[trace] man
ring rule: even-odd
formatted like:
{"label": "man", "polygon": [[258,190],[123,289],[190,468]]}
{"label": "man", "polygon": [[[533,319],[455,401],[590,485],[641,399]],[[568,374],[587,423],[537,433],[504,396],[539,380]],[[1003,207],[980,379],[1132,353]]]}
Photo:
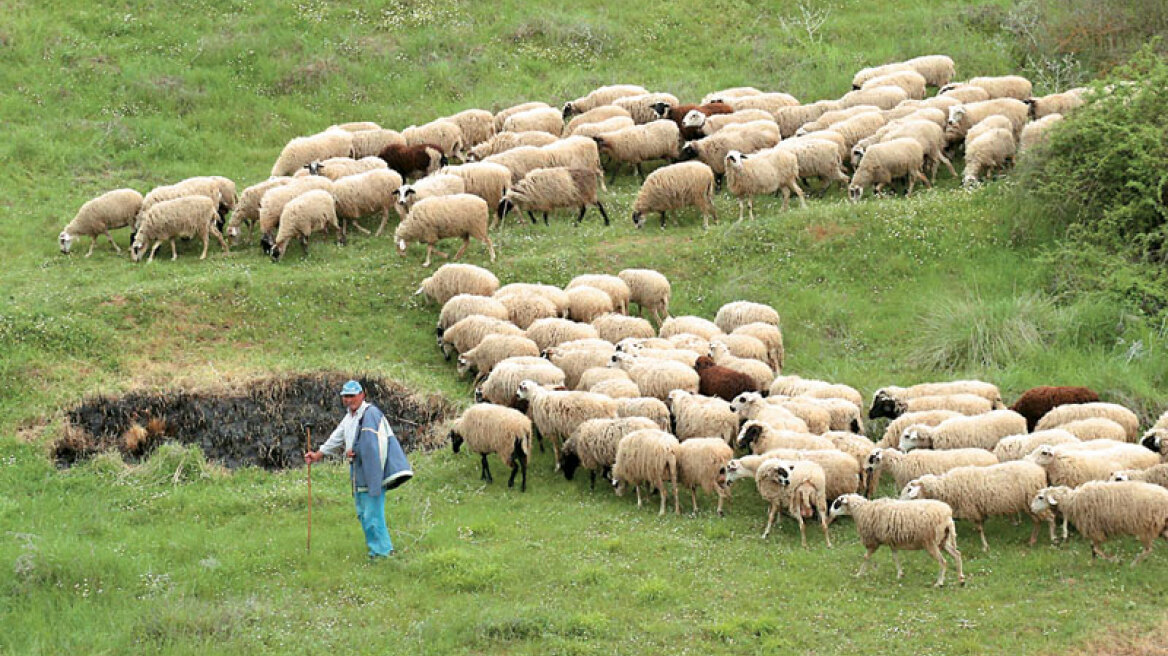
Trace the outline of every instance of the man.
{"label": "man", "polygon": [[349,380],[341,389],[341,398],[347,412],[335,430],[319,450],[306,452],[304,457],[307,464],[320,461],[326,454],[338,455],[343,452],[350,463],[350,473],[358,519],[364,532],[370,559],[385,558],[394,552],[385,519],[385,490],[392,489],[410,479],[413,475],[402,449],[383,414],[377,407],[366,402],[363,388],[356,380]]}

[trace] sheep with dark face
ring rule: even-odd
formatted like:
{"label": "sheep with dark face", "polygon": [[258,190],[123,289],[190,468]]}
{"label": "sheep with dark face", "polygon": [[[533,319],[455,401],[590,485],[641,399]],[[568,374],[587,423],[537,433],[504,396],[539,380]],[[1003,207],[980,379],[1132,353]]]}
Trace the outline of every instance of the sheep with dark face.
{"label": "sheep with dark face", "polygon": [[534,225],[536,211],[542,212],[544,223],[548,226],[548,213],[561,208],[580,208],[575,224],[581,223],[588,206],[594,205],[602,216],[605,225],[609,225],[609,219],[602,203],[598,200],[597,193],[598,179],[595,171],[579,168],[553,167],[533,169],[517,184],[505,193],[498,206],[497,216],[500,223],[513,208],[526,212]]}

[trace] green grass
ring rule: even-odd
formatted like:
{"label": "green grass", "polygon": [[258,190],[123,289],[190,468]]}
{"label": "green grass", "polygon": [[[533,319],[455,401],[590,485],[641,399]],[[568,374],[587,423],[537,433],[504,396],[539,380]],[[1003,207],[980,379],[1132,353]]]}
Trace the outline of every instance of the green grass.
{"label": "green grass", "polygon": [[[605,83],[635,82],[691,100],[712,89],[750,83],[812,99],[841,95],[860,66],[928,52],[948,52],[964,75],[1015,72],[1007,32],[982,20],[997,13],[952,3],[809,3],[830,13],[813,37],[796,25],[797,6],[765,9],[743,2],[655,5],[647,12],[596,0],[551,7],[529,3],[283,3],[257,0],[190,4],[18,2],[0,10],[0,116],[4,116],[0,286],[0,568],[11,568],[0,584],[0,652],[301,653],[327,647],[432,653],[795,652],[1031,653],[1081,643],[1099,632],[1163,625],[1165,555],[1158,552],[1138,570],[1090,562],[1085,544],[1025,549],[1026,528],[992,522],[988,557],[961,527],[970,581],[966,589],[929,590],[935,569],[922,554],[906,554],[906,579],[896,584],[886,553],[870,579],[850,579],[862,551],[847,520],[834,526],[837,546],[828,552],[813,529],[808,552],[797,548],[790,519],[762,544],[763,507],[748,484],[740,484],[728,517],[659,518],[625,498],[553,477],[549,454],[537,455],[527,495],[478,483],[474,458],[414,454],[418,479],[391,496],[388,515],[401,556],[376,568],[365,564],[341,466],[316,467],[313,556],[304,555],[304,471],[215,473],[188,454],[168,452],[135,474],[107,457],[70,471],[56,471],[45,456],[63,409],[96,392],[198,385],[280,371],[373,371],[465,404],[471,391],[432,345],[436,308],[411,295],[424,275],[419,248],[398,259],[387,240],[353,239],[345,249],[317,241],[307,259],[295,248],[276,266],[250,247],[199,262],[188,245],[177,260],[136,266],[100,247],[91,259],[58,254],[54,238],[84,200],[121,185],[143,190],[190,174],[224,174],[245,186],[264,178],[284,142],[342,120],[372,119],[396,128],[471,106],[493,109],[537,97],[557,104]],[[933,192],[848,205],[837,192],[785,214],[771,198],[760,203],[757,222],[730,226],[737,210],[725,194],[716,201],[723,221],[706,233],[688,212],[681,228],[633,230],[628,218],[636,181],[623,176],[605,199],[615,223],[510,228],[496,239],[499,279],[564,284],[577,274],[648,265],[666,273],[674,283],[673,313],[711,316],[723,302],[744,298],[773,304],[783,316],[789,372],[847,382],[869,394],[880,385],[969,376],[993,380],[1008,398],[1035,384],[1084,384],[1151,417],[1164,410],[1166,330],[1087,294],[1068,299],[1058,264],[1040,260],[1052,236],[1034,232],[1005,183],[967,194],[948,178]],[[171,486],[176,458],[192,464],[182,485]],[[485,253],[476,243],[466,260],[484,265]]]}

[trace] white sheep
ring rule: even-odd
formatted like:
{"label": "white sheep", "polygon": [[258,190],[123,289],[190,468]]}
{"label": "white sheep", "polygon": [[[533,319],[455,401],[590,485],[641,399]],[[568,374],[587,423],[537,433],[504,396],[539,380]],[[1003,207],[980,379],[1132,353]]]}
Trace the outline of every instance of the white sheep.
{"label": "white sheep", "polygon": [[589,286],[579,286],[566,291],[569,297],[569,316],[572,320],[587,324],[597,317],[615,310],[610,296],[597,288]]}
{"label": "white sheep", "polygon": [[422,294],[442,305],[456,294],[474,294],[484,296],[492,296],[499,288],[499,280],[494,274],[483,268],[471,264],[450,263],[439,267],[434,274],[423,280],[415,295]]}
{"label": "white sheep", "polygon": [[1002,98],[1010,98],[1020,100],[1024,100],[1032,97],[1032,83],[1024,77],[1013,75],[1005,76],[988,76],[971,78],[964,84],[982,88],[988,93],[991,99]]}
{"label": "white sheep", "polygon": [[707,165],[700,162],[682,162],[661,167],[650,173],[641,186],[633,205],[632,218],[635,227],[639,229],[644,225],[646,214],[656,212],[660,214],[660,225],[664,230],[668,211],[695,205],[702,212],[703,230],[709,227],[708,215],[712,215],[717,224],[717,213],[713,203],[715,184],[714,171]]}
{"label": "white sheep", "polygon": [[728,88],[708,93],[702,98],[700,104],[704,105],[710,103],[714,103],[725,102],[731,99],[762,95],[763,92],[754,87],[748,86],[734,87]]}
{"label": "white sheep", "polygon": [[574,135],[578,129],[585,125],[602,123],[614,118],[621,119],[628,119],[628,125],[634,124],[629,109],[613,105],[603,105],[573,116],[563,128],[562,137]]}
{"label": "white sheep", "polygon": [[401,133],[394,130],[384,129],[369,130],[353,133],[353,158],[377,157],[390,146],[404,147],[407,143]]}
{"label": "white sheep", "polygon": [[419,146],[426,145],[438,148],[446,156],[454,156],[462,158],[464,154],[464,148],[462,131],[458,124],[448,119],[441,118],[419,126],[410,126],[400,131],[408,146]]}
{"label": "white sheep", "polygon": [[538,344],[542,351],[547,349],[572,340],[592,338],[598,338],[598,333],[591,325],[579,323],[561,318],[546,318],[534,321],[527,330],[527,336]]}
{"label": "white sheep", "polygon": [[1112,472],[1127,469],[1146,469],[1160,463],[1159,455],[1136,445],[1119,444],[1108,448],[1092,450],[1089,443],[1067,444],[1056,446],[1039,446],[1028,458],[1046,470],[1050,484],[1075,487],[1091,481],[1102,481],[1110,478]]}
{"label": "white sheep", "polygon": [[535,131],[526,132],[500,132],[490,139],[470,149],[466,159],[471,162],[481,161],[493,155],[500,154],[509,150],[523,146],[540,147],[556,142],[558,138],[545,132]]}
{"label": "white sheep", "polygon": [[630,338],[649,338],[654,337],[656,333],[651,324],[645,319],[613,313],[599,315],[590,323],[597,331],[600,338],[615,344],[623,339]]}
{"label": "white sheep", "polygon": [[926,98],[926,88],[927,82],[924,76],[914,70],[904,70],[884,74],[870,79],[861,85],[861,89],[869,89],[874,87],[887,86],[899,87],[907,94],[908,98],[920,100]]}
{"label": "white sheep", "polygon": [[578,391],[591,391],[591,387],[602,382],[613,380],[631,381],[627,373],[619,369],[608,368],[607,363],[603,366],[593,367],[585,370],[579,377],[574,389]]}
{"label": "white sheep", "polygon": [[485,110],[472,108],[457,113],[445,119],[455,124],[460,128],[462,135],[462,144],[465,149],[469,149],[488,140],[495,135],[496,131],[494,121],[494,115]]}
{"label": "white sheep", "polygon": [[390,208],[394,206],[394,193],[402,184],[403,180],[399,174],[386,168],[370,170],[364,173],[342,177],[334,182],[332,193],[336,201],[336,211],[338,219],[351,221],[353,226],[366,234],[370,232],[355,222],[358,218],[376,213],[381,213],[381,220],[375,234],[377,236],[381,235],[388,221]]}
{"label": "white sheep", "polygon": [[771,404],[786,409],[806,423],[809,433],[817,436],[825,433],[831,429],[831,413],[825,408],[816,404],[814,400],[806,398],[779,396],[769,396],[766,401]]}
{"label": "white sheep", "polygon": [[396,201],[394,207],[400,218],[404,220],[409,216],[409,212],[413,205],[422,200],[428,198],[466,193],[465,183],[462,177],[448,174],[432,174],[418,180],[412,184],[403,184],[395,191]]}
{"label": "white sheep", "polygon": [[1131,410],[1119,404],[1099,402],[1080,404],[1067,404],[1061,405],[1051,410],[1039,420],[1036,426],[1036,430],[1056,428],[1071,421],[1099,417],[1112,420],[1124,427],[1127,441],[1134,442],[1139,438],[1139,419]]}
{"label": "white sheep", "polygon": [[725,173],[725,160],[728,153],[733,150],[748,154],[767,148],[771,148],[780,142],[777,125],[763,121],[756,121],[747,123],[733,124],[708,137],[700,140],[687,142],[681,149],[681,156],[686,159],[696,159],[710,167],[716,175],[721,176]]}
{"label": "white sheep", "polygon": [[471,315],[455,323],[443,331],[441,335],[437,337],[438,346],[442,351],[445,359],[449,360],[452,353],[464,354],[479,345],[486,336],[493,334],[524,335],[522,331],[506,320],[480,315]]}
{"label": "white sheep", "polygon": [[812,178],[819,178],[827,184],[821,193],[826,193],[836,181],[846,185],[851,181],[843,170],[843,159],[838,146],[835,142],[815,136],[807,136],[783,141],[773,149],[795,153],[800,178],[806,181]]}
{"label": "white sheep", "polygon": [[797,98],[789,94],[780,92],[765,92],[757,95],[728,98],[724,101],[737,112],[752,109],[762,110],[773,116],[781,108],[800,106]]}
{"label": "white sheep", "polygon": [[544,358],[526,356],[509,358],[497,363],[485,380],[475,391],[475,402],[489,402],[494,404],[515,407],[522,405],[516,395],[516,391],[520,382],[529,379],[548,387],[562,387],[565,381],[564,373]]}
{"label": "white sheep", "polygon": [[778,327],[781,323],[780,315],[773,307],[761,303],[741,300],[723,304],[717,312],[714,321],[718,329],[727,334],[732,333],[741,326],[752,323],[764,323]]}
{"label": "white sheep", "polygon": [[1030,119],[1036,120],[1053,115],[1065,115],[1086,104],[1085,94],[1089,91],[1087,87],[1077,87],[1064,92],[1051,94],[1041,97],[1033,97],[1022,99],[1030,107]]}
{"label": "white sheep", "polygon": [[798,159],[792,152],[771,149],[752,156],[747,156],[735,150],[730,151],[726,156],[725,166],[727,187],[738,200],[740,210],[739,223],[743,220],[744,204],[749,207],[750,219],[754,221],[753,204],[754,197],[758,195],[776,193],[781,190],[783,197],[782,211],[788,209],[790,195],[792,191],[796,194],[802,207],[806,206],[803,193],[797,182],[798,174]]}
{"label": "white sheep", "polygon": [[599,122],[587,122],[570,128],[565,128],[565,136],[576,136],[589,138],[595,140],[595,138],[601,135],[626,129],[637,125],[632,118],[625,116],[616,116]]}
{"label": "white sheep", "polygon": [[[463,182],[464,192],[478,196],[487,202],[488,208],[497,208],[505,192],[511,185],[511,171],[502,165],[485,162],[474,162],[461,165],[443,167],[438,173],[442,175],[452,175],[461,178]],[[494,227],[497,220],[497,213],[493,219],[490,227]]]}
{"label": "white sheep", "polygon": [[238,241],[242,233],[241,226],[246,225],[250,241],[255,226],[260,220],[260,212],[261,202],[265,193],[269,190],[292,182],[296,178],[284,176],[271,178],[246,188],[240,195],[235,208],[224,230],[225,237],[233,244]]}
{"label": "white sheep", "polygon": [[560,446],[580,424],[589,419],[610,418],[617,418],[617,402],[608,397],[588,392],[550,390],[533,380],[529,379],[523,381],[517,386],[516,397],[528,402],[530,415],[541,439],[546,438],[552,442],[554,456],[558,467],[560,459]]}
{"label": "white sheep", "polygon": [[906,428],[900,440],[900,449],[907,452],[916,449],[933,449],[978,448],[992,450],[1003,437],[1026,433],[1026,420],[1022,415],[1010,410],[996,410],[980,415],[948,419],[935,426],[916,425]]}
{"label": "white sheep", "polygon": [[559,136],[563,128],[562,114],[551,108],[535,108],[513,114],[504,121],[503,131],[510,132],[516,132],[539,131],[548,133],[555,136]]}
{"label": "white sheep", "polygon": [[739,420],[738,416],[730,407],[729,403],[719,398],[708,397],[678,389],[670,392],[667,396],[673,420],[673,432],[681,442],[698,437],[717,437],[727,444],[732,446],[738,432]]}
{"label": "white sheep", "polygon": [[863,576],[871,556],[882,545],[886,544],[890,547],[899,579],[904,577],[897,551],[925,549],[938,563],[941,571],[933,587],[943,586],[947,566],[941,550],[947,551],[955,560],[960,584],[964,584],[962,558],[956,542],[957,535],[951,508],[943,502],[930,500],[907,501],[888,499],[870,501],[856,494],[849,494],[836,499],[830,509],[830,516],[850,515],[854,518],[858,534],[866,549],[863,563],[856,577]]}
{"label": "white sheep", "polygon": [[681,138],[678,126],[673,121],[653,121],[642,125],[638,125],[600,134],[593,138],[600,153],[608,156],[615,165],[610,182],[614,180],[621,167],[626,164],[632,165],[638,176],[644,179],[641,167],[643,162],[661,159],[675,160],[679,157]]}
{"label": "white sheep", "polygon": [[[616,276],[601,274],[585,274],[574,277],[565,287],[565,291],[581,286],[590,286],[601,290],[610,296],[615,310],[622,314],[627,314],[629,300],[631,296],[631,290],[626,282]],[[608,340],[615,342],[619,340]]]}
{"label": "white sheep", "polygon": [[1008,98],[1000,98],[977,102],[967,103],[950,108],[947,122],[946,135],[948,142],[954,143],[963,139],[968,130],[987,117],[997,114],[1002,115],[1009,119],[1013,127],[1013,132],[1016,138],[1028,120],[1028,106],[1019,100]]}
{"label": "white sheep", "polygon": [[808,451],[817,450],[832,450],[836,448],[831,441],[819,435],[806,432],[775,428],[763,421],[755,420],[746,420],[733,444],[738,448],[756,454],[761,454],[780,449],[792,449]]}
{"label": "white sheep", "polygon": [[670,413],[664,402],[659,399],[648,397],[638,397],[632,398],[618,399],[618,417],[643,417],[654,421],[661,430],[668,430],[670,426]]}
{"label": "white sheep", "polygon": [[502,293],[496,293],[494,297],[504,306],[509,314],[510,321],[520,328],[526,330],[536,321],[540,319],[558,317],[559,313],[555,304],[543,295],[533,292],[514,290],[509,290]]}
{"label": "white sheep", "polygon": [[532,170],[552,166],[551,154],[541,147],[519,146],[488,157],[483,161],[504,166],[511,172],[512,184],[516,184],[526,176]]}
{"label": "white sheep", "polygon": [[1145,469],[1131,469],[1119,470],[1112,473],[1110,480],[1115,481],[1141,481],[1151,483],[1163,487],[1168,488],[1168,463],[1162,463]]}
{"label": "white sheep", "polygon": [[1102,551],[1101,545],[1110,537],[1118,535],[1133,535],[1139,539],[1144,548],[1131,564],[1136,564],[1149,554],[1157,537],[1168,538],[1168,490],[1152,484],[1135,481],[1118,482],[1091,482],[1074,489],[1056,486],[1043,489],[1035,497],[1031,505],[1031,511],[1038,514],[1052,509],[1075,525],[1080,534],[1092,543],[1092,556],[1113,561],[1117,559]]}
{"label": "white sheep", "polygon": [[926,450],[918,450],[906,453],[894,448],[883,448],[877,447],[868,457],[865,467],[870,493],[876,490],[883,472],[887,471],[892,477],[897,490],[902,490],[911,480],[927,474],[939,475],[960,466],[985,466],[998,464],[997,458],[990,452],[983,449],[953,449],[940,451]]}
{"label": "white sheep", "polygon": [[261,246],[265,254],[271,253],[281,217],[286,204],[304,193],[314,190],[325,190],[331,193],[334,183],[330,180],[321,176],[310,176],[303,178],[295,179],[287,184],[274,187],[267,190],[263,195],[260,202],[259,219],[259,224],[261,235]]}
{"label": "white sheep", "polygon": [[535,221],[534,212],[542,212],[545,225],[548,225],[548,213],[560,208],[579,208],[576,224],[580,223],[589,205],[596,206],[606,225],[610,224],[604,205],[598,200],[597,191],[598,177],[593,170],[582,168],[550,167],[531,170],[513,187],[504,194],[498,206],[498,217],[501,222],[512,208],[527,213],[534,225]]}
{"label": "white sheep", "polygon": [[943,396],[965,394],[971,394],[984,397],[991,402],[991,409],[999,409],[1007,407],[1002,401],[1000,391],[996,385],[976,380],[959,380],[946,382],[924,383],[908,387],[887,386],[877,390],[873,397],[869,418],[887,417],[894,418],[903,413],[908,411],[901,402],[923,396]]}
{"label": "white sheep", "polygon": [[639,358],[623,353],[613,353],[609,367],[624,369],[645,396],[654,397],[663,401],[667,399],[670,392],[676,389],[680,389],[696,394],[699,388],[700,380],[698,374],[691,368],[675,361]]}
{"label": "white sheep", "polygon": [[512,468],[507,487],[513,487],[517,472],[522,471],[521,493],[526,491],[527,464],[531,456],[532,422],[522,413],[507,407],[483,403],[470,406],[452,425],[449,434],[453,452],[457,454],[464,440],[469,451],[481,454],[481,479],[489,483],[493,482],[486,456],[491,453],[497,454],[505,466]]}
{"label": "white sheep", "polygon": [[699,110],[692,110],[683,117],[682,127],[689,130],[700,129],[702,134],[706,136],[712,135],[730,125],[741,124],[754,121],[775,122],[773,113],[760,109],[745,109],[725,114],[716,114],[708,115]]}
{"label": "white sheep", "polygon": [[704,318],[691,315],[672,316],[660,325],[659,337],[667,339],[674,336],[687,333],[708,340],[724,333],[716,324]]}
{"label": "white sheep", "polygon": [[675,106],[679,104],[678,99],[673,94],[658,92],[648,93],[621,97],[612,102],[612,106],[625,110],[636,124],[645,124],[655,121],[658,117],[652,106],[663,102],[670,106]]}
{"label": "white sheep", "polygon": [[[1036,494],[1047,485],[1046,472],[1039,466],[1029,461],[1012,461],[988,466],[965,466],[952,469],[941,475],[928,474],[910,481],[902,491],[901,499],[933,499],[945,502],[952,508],[955,519],[964,519],[973,522],[980,536],[984,552],[989,552],[989,547],[984,530],[984,522],[990,517],[1025,513],[1031,517],[1033,529],[1028,543],[1032,546],[1036,543],[1042,518],[1030,511],[1030,503]],[[1056,541],[1053,515],[1046,515],[1052,544]]]}
{"label": "white sheep", "polygon": [[548,348],[544,352],[546,358],[565,372],[565,385],[570,389],[576,389],[583,374],[588,370],[592,368],[607,366],[612,357],[614,350],[611,344],[597,340],[581,340],[577,342],[566,342],[558,346]]}
{"label": "white sheep", "polygon": [[[741,333],[733,333],[728,335],[719,335],[708,341],[711,346],[716,343],[723,344],[732,355],[741,358],[749,358],[762,361],[770,365],[771,351],[764,342],[753,336]],[[759,324],[768,326],[771,324]]]}
{"label": "white sheep", "polygon": [[640,430],[660,428],[653,420],[638,416],[587,420],[578,426],[564,443],[561,450],[560,469],[568,480],[572,480],[577,469],[582,467],[590,471],[590,488],[595,489],[596,475],[598,471],[607,479],[616,460],[617,449],[620,441],[625,435]]}
{"label": "white sheep", "polygon": [[[907,412],[896,417],[886,426],[882,437],[876,445],[883,448],[898,448],[900,438],[906,428],[915,424],[934,426],[950,418],[961,416],[963,414],[950,410],[927,410],[929,411]],[[869,418],[873,418],[870,413]]]}
{"label": "white sheep", "polygon": [[801,136],[825,130],[834,125],[852,117],[867,113],[875,113],[879,115],[882,109],[873,105],[858,105],[849,107],[841,107],[824,112],[816,119],[801,126],[796,132],[796,136]]}
{"label": "white sheep", "polygon": [[353,133],[338,129],[330,129],[320,133],[305,137],[294,138],[284,147],[271,170],[270,176],[291,176],[303,167],[314,161],[320,161],[335,157],[353,157]]}
{"label": "white sheep", "polygon": [[775,377],[774,371],[763,361],[746,358],[739,358],[731,354],[726,344],[718,342],[711,342],[709,355],[716,364],[750,376],[754,381],[758,389],[763,390],[768,389]]}
{"label": "white sheep", "polygon": [[788,410],[768,403],[758,392],[745,392],[734,398],[731,404],[731,410],[738,414],[741,421],[755,420],[769,425],[775,429],[807,433],[808,429],[805,423]]}
{"label": "white sheep", "polygon": [[1140,440],[1140,444],[1153,451],[1164,453],[1164,442],[1168,437],[1168,411],[1165,411],[1158,419],[1148,431],[1144,433]]}
{"label": "white sheep", "polygon": [[[487,247],[491,262],[495,260],[494,248],[487,231],[489,212],[485,200],[469,194],[454,194],[454,195],[426,198],[413,206],[407,219],[400,223],[394,233],[394,238],[399,254],[404,257],[408,243],[416,241],[427,244],[427,252],[423,267],[429,267],[434,247],[438,240],[450,237],[462,237],[463,243],[452,259],[457,260],[467,248],[471,237],[483,242]],[[445,253],[437,252],[445,257]]]}
{"label": "white sheep", "polygon": [[613,104],[616,100],[626,97],[643,95],[649,93],[646,89],[637,85],[619,84],[600,87],[579,98],[567,102],[563,105],[562,114],[563,118],[586,112],[601,106]]}
{"label": "white sheep", "polygon": [[1013,161],[1017,149],[1013,133],[1009,130],[997,129],[980,136],[970,143],[966,151],[966,163],[963,175],[963,184],[967,187],[975,185],[983,175],[988,176],[996,170],[1002,170]]}
{"label": "white sheep", "polygon": [[884,85],[875,87],[868,87],[851,91],[842,96],[839,101],[842,107],[846,108],[855,106],[866,105],[875,106],[883,110],[890,109],[909,98],[909,94],[899,86]]}
{"label": "white sheep", "polygon": [[693,512],[696,516],[698,509],[695,490],[700,487],[708,494],[713,494],[718,497],[717,514],[722,517],[724,501],[731,495],[726,480],[726,467],[733,456],[733,452],[723,439],[712,437],[687,439],[679,443],[676,452],[678,486],[690,490]]}
{"label": "white sheep", "polygon": [[1120,424],[1114,420],[1103,417],[1090,417],[1084,419],[1076,420],[1061,424],[1057,428],[1068,432],[1083,441],[1107,439],[1121,441],[1127,441],[1127,430]]}
{"label": "white sheep", "polygon": [[142,213],[135,238],[131,246],[131,259],[139,262],[149,245],[150,251],[148,262],[152,262],[155,252],[164,241],[169,241],[172,248],[172,260],[177,259],[175,239],[181,237],[202,238],[203,250],[199,260],[206,258],[209,235],[214,235],[227,253],[228,247],[215,225],[219,216],[215,201],[203,196],[186,196],[158,203]]}
{"label": "white sheep", "polygon": [[805,379],[795,375],[777,376],[771,384],[769,391],[769,395],[818,398],[823,399],[843,399],[859,407],[863,404],[862,396],[858,390],[847,385],[812,379]]}
{"label": "white sheep", "polygon": [[795,136],[798,129],[807,124],[818,120],[824,113],[840,109],[839,102],[832,100],[822,100],[810,104],[784,107],[780,108],[773,113],[780,129],[781,138],[785,140]]}
{"label": "white sheep", "polygon": [[664,515],[668,494],[667,482],[672,482],[674,491],[675,513],[679,514],[677,451],[680,445],[675,437],[666,432],[655,429],[643,429],[628,434],[620,440],[612,472],[614,486],[618,495],[622,495],[626,485],[633,485],[636,492],[638,507],[642,505],[640,483],[648,483],[650,490],[656,489],[661,497],[660,515]]}
{"label": "white sheep", "polygon": [[472,370],[476,372],[473,384],[478,384],[481,380],[485,379],[498,363],[513,357],[537,357],[541,354],[534,342],[520,335],[491,334],[486,336],[478,345],[458,357],[458,371],[460,375],[465,375]]}
{"label": "white sheep", "polygon": [[296,172],[293,177],[298,178],[310,175],[320,175],[335,181],[343,177],[354,175],[377,169],[388,169],[387,163],[381,158],[374,156],[367,156],[360,159],[345,157],[336,157],[321,161],[315,160]]}
{"label": "white sheep", "polygon": [[116,252],[120,254],[120,249],[110,234],[109,230],[130,226],[138,214],[143,202],[143,196],[134,189],[123,188],[107,192],[98,197],[84,203],[75,216],[64,228],[58,238],[59,246],[62,253],[69,253],[73,241],[78,237],[89,236],[93,239],[85,257],[91,256],[99,236],[104,234]]}
{"label": "white sheep", "polygon": [[998,114],[993,114],[983,119],[968,130],[965,135],[964,140],[964,145],[967,151],[972,142],[979,137],[996,129],[1012,130],[1013,125],[1008,117]]}
{"label": "white sheep", "polygon": [[1037,145],[1046,141],[1049,137],[1049,132],[1054,125],[1062,121],[1064,117],[1060,114],[1048,114],[1042,118],[1026,124],[1021,133],[1019,140],[1018,152],[1021,153],[1029,149],[1033,148]]}
{"label": "white sheep", "polygon": [[1000,462],[1019,460],[1025,457],[1041,446],[1056,446],[1061,444],[1076,443],[1082,441],[1066,430],[1060,429],[1048,429],[1032,433],[1009,436],[1001,439],[993,449],[993,452]]}
{"label": "white sheep", "polygon": [[482,296],[471,294],[459,294],[449,299],[441,308],[436,327],[436,336],[441,337],[444,331],[459,321],[471,315],[481,315],[496,318],[502,320],[509,320],[509,314],[507,308],[497,300],[491,297]]}
{"label": "white sheep", "polygon": [[875,185],[875,193],[881,192],[884,186],[897,178],[908,177],[907,196],[911,196],[916,180],[920,180],[928,187],[932,186],[927,177],[923,174],[924,152],[919,142],[910,138],[900,138],[873,145],[868,148],[849,184],[849,200],[854,202],[860,200],[866,187]]}
{"label": "white sheep", "polygon": [[503,134],[503,127],[506,119],[515,114],[533,109],[550,107],[548,104],[540,101],[530,101],[511,106],[500,111],[494,115],[494,124],[497,135]]}
{"label": "white sheep", "polygon": [[568,310],[568,297],[565,291],[556,286],[544,284],[516,283],[511,283],[499,289],[497,293],[500,296],[514,292],[541,296],[551,302],[556,308],[555,316],[566,317]]}

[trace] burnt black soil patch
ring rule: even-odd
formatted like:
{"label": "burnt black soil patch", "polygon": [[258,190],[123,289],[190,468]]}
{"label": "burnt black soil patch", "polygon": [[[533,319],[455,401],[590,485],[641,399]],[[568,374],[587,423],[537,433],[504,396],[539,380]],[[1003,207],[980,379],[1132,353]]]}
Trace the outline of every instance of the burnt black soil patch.
{"label": "burnt black soil patch", "polygon": [[306,431],[311,429],[314,447],[318,447],[331,433],[344,413],[338,394],[343,382],[355,377],[365,388],[368,401],[382,409],[406,452],[437,447],[444,439],[437,427],[455,410],[441,397],[420,398],[401,385],[376,377],[334,373],[322,373],[274,377],[250,381],[245,385],[203,390],[132,392],[121,397],[97,396],[66,412],[65,433],[52,447],[57,465],[66,467],[108,449],[117,449],[131,463],[148,456],[156,446],[168,440],[199,445],[208,457],[230,468],[254,465],[270,470],[302,465]]}

